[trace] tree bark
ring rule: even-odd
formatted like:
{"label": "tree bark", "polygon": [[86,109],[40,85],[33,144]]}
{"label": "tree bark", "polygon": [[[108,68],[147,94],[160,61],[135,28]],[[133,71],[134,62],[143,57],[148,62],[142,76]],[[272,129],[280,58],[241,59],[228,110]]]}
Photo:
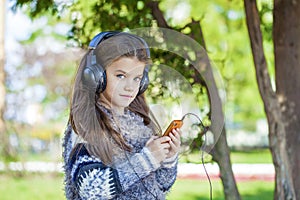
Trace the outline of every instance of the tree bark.
{"label": "tree bark", "polygon": [[[217,141],[212,151],[210,152],[213,156],[213,160],[217,162],[220,169],[220,174],[223,186],[225,199],[228,200],[237,200],[241,199],[239,194],[234,176],[231,165],[229,148],[227,144],[226,135],[226,131],[225,127],[223,127],[221,135],[219,135],[217,128],[214,128],[214,124],[212,124],[211,130],[214,134],[214,140]],[[208,96],[213,96],[217,98],[210,99],[210,106],[213,111],[211,112],[219,112],[213,116],[219,119],[210,119],[213,121],[224,121],[224,116],[223,112],[221,99],[218,93],[218,90],[213,76],[212,69],[210,65],[208,65],[204,75],[209,82],[210,86],[210,90],[206,89],[210,93],[212,93]],[[158,6],[158,2],[154,1],[150,1],[147,5],[152,9],[152,14],[157,22],[158,26],[164,28],[170,28],[167,23],[161,11]],[[205,50],[205,43],[200,23],[199,21],[195,21],[193,20],[190,25],[192,35],[190,36],[201,44]]]}
{"label": "tree bark", "polygon": [[159,7],[159,1],[149,1],[148,3],[147,1],[147,5],[151,10],[152,14],[155,20],[156,20],[159,27],[168,28],[170,28],[165,19],[162,12],[161,11]]}
{"label": "tree bark", "polygon": [[287,174],[286,178],[287,180],[280,180],[285,181],[289,184],[279,186],[280,192],[278,192],[278,197],[282,199],[283,196],[286,199],[300,199],[300,171],[299,173],[300,165],[300,158],[299,154],[300,150],[300,101],[300,39],[300,1],[298,0],[291,1],[275,0],[274,3],[274,18],[273,31],[275,62],[276,92],[277,96],[278,96],[283,118],[283,122],[285,130],[282,134],[284,144],[284,149],[280,150],[285,152],[285,157],[281,159],[284,167],[283,172]]}
{"label": "tree bark", "polygon": [[6,160],[13,157],[13,152],[11,146],[9,142],[5,120],[4,121],[5,101],[6,92],[5,85],[5,72],[4,68],[5,64],[5,48],[4,44],[5,28],[5,19],[6,9],[5,0],[0,0],[0,134],[1,144],[0,153],[2,157]]}
{"label": "tree bark", "polygon": [[[4,59],[5,55],[4,44],[4,36],[5,16],[5,0],[1,0],[0,3],[0,137],[2,142],[6,137],[6,129],[3,116],[5,107],[5,80],[4,63],[5,63]],[[1,149],[1,153],[2,155],[5,151],[5,143],[4,145],[1,141],[2,145]]]}
{"label": "tree bark", "polygon": [[[299,151],[299,134],[296,133],[299,129],[299,114],[300,104],[295,102],[295,98],[290,100],[289,92],[292,91],[297,94],[299,99],[300,84],[299,80],[299,60],[293,63],[289,62],[291,55],[282,52],[282,45],[280,48],[279,44],[295,33],[288,35],[290,27],[286,27],[282,24],[278,24],[276,21],[278,10],[285,10],[280,12],[285,12],[290,14],[291,11],[286,10],[283,5],[277,8],[278,4],[275,0],[274,19],[274,39],[276,79],[276,93],[272,88],[263,49],[262,34],[260,28],[259,14],[255,0],[244,0],[248,30],[250,39],[256,74],[259,89],[264,105],[269,127],[269,144],[272,155],[274,165],[276,174],[275,184],[274,199],[287,199],[285,200],[299,199],[299,194],[296,198],[296,191],[299,193],[299,156],[297,155]],[[292,56],[299,57],[299,48],[297,52],[293,52]],[[300,21],[295,18],[291,18],[292,21]],[[283,23],[287,23],[287,20],[281,19]],[[288,46],[285,50],[291,53]],[[300,13],[298,1],[298,16]],[[291,82],[295,85],[286,84]],[[293,45],[297,46],[295,40]],[[300,42],[298,38],[298,47]],[[287,77],[287,71],[290,73]],[[294,68],[298,65],[298,69]],[[281,73],[285,73],[284,77]],[[299,36],[299,34],[293,36]]]}
{"label": "tree bark", "polygon": [[230,151],[227,142],[226,134],[226,130],[225,127],[224,127],[220,136],[219,137],[217,142],[215,146],[212,151],[213,160],[217,162],[220,170],[220,177],[222,181],[225,198],[227,200],[237,200],[241,199],[236,183],[234,176],[234,174],[232,170],[230,156]]}

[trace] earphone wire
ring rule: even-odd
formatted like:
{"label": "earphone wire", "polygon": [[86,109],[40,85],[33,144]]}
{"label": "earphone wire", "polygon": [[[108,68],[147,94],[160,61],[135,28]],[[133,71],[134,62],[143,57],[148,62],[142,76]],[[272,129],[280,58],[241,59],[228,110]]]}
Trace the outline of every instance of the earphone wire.
{"label": "earphone wire", "polygon": [[[125,155],[126,159],[128,162],[134,173],[138,178],[140,182],[147,191],[157,200],[159,200],[158,197],[153,194],[146,186],[143,180],[136,171],[132,163],[131,162],[126,150],[125,150],[123,145],[121,145],[121,147]],[[120,133],[121,133],[121,130],[117,121],[114,119],[116,124],[118,128]],[[137,199],[140,199],[138,198],[134,197]],[[123,137],[122,134],[121,136]]]}
{"label": "earphone wire", "polygon": [[123,145],[122,148],[125,153],[126,158],[129,164],[132,168],[135,174],[139,179],[140,183],[142,183],[143,187],[157,200],[160,200],[157,198],[158,197],[154,195],[146,186],[142,178],[139,176],[134,167],[130,161],[130,160],[127,154],[126,150],[123,149]]}
{"label": "earphone wire", "polygon": [[204,142],[201,148],[200,146],[200,149],[202,149],[201,154],[201,159],[202,165],[204,169],[205,173],[209,183],[210,193],[210,200],[212,200],[212,185],[211,180],[207,171],[204,161],[204,150],[207,144],[207,139],[206,132],[208,131],[209,127],[205,126],[204,125],[201,119],[200,118],[200,117],[193,113],[187,113],[182,117],[181,121],[183,121],[184,120],[186,116],[191,115],[196,117],[200,124],[200,126],[204,128],[204,130],[202,132],[201,136],[204,135]]}
{"label": "earphone wire", "polygon": [[[210,200],[212,200],[212,184],[208,173],[204,162],[204,147],[201,152],[201,160],[204,170],[209,182],[210,192]],[[204,138],[205,138],[204,142],[204,146],[208,145],[207,144],[207,138],[206,134],[204,134]]]}

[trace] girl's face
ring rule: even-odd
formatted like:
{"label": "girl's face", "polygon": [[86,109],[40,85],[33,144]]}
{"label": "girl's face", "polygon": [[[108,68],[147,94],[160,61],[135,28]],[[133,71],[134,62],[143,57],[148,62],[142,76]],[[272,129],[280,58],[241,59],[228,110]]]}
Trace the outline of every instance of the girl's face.
{"label": "girl's face", "polygon": [[125,113],[124,112],[124,108],[128,106],[135,98],[139,90],[140,82],[143,76],[144,66],[145,68],[145,63],[140,61],[135,57],[121,57],[115,61],[110,64],[106,69],[107,82],[106,89],[100,95],[100,100],[102,104],[111,109],[121,114]]}

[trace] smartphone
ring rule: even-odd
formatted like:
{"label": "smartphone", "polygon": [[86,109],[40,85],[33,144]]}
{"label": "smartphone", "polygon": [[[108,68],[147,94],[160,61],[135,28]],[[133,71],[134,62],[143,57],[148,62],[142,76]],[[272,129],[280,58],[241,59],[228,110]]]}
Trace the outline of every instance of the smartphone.
{"label": "smartphone", "polygon": [[179,128],[181,128],[183,124],[183,121],[181,120],[173,120],[168,127],[164,133],[163,136],[168,136],[170,132],[174,129]]}

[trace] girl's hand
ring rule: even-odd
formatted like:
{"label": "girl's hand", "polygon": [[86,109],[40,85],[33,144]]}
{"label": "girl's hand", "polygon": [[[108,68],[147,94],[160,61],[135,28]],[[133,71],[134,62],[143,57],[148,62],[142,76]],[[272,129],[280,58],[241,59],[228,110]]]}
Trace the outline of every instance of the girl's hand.
{"label": "girl's hand", "polygon": [[171,140],[170,137],[166,136],[162,137],[154,136],[152,136],[147,142],[145,146],[146,146],[159,163],[160,163],[166,159],[169,154],[169,149],[171,148],[169,142]]}
{"label": "girl's hand", "polygon": [[179,153],[180,149],[181,142],[180,135],[182,134],[181,130],[177,128],[178,129],[173,129],[169,135],[169,139],[170,137],[171,139],[169,142],[170,146],[169,153],[168,152],[167,158],[171,158],[172,157],[178,153]]}

